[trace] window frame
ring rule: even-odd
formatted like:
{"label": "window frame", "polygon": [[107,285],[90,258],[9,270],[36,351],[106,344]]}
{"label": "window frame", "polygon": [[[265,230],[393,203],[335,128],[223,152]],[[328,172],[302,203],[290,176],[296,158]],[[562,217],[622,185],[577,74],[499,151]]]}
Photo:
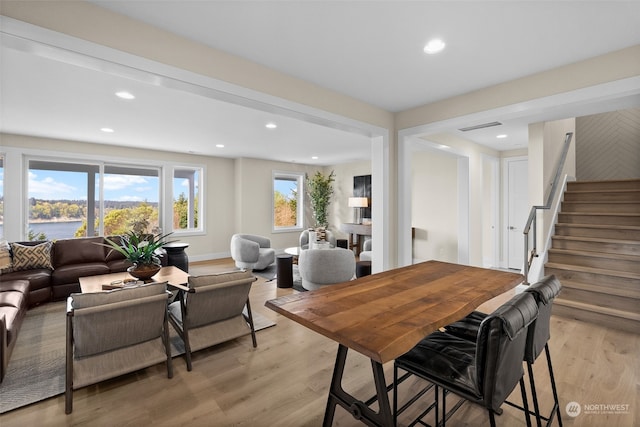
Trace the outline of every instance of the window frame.
{"label": "window frame", "polygon": [[[200,165],[172,165],[167,171],[170,178],[171,185],[167,185],[167,192],[171,195],[170,199],[171,203],[166,205],[167,213],[167,224],[170,225],[170,231],[175,235],[201,235],[205,233],[204,220],[204,212],[205,200],[203,188],[205,180],[205,167]],[[180,170],[184,171],[187,170],[195,171],[198,173],[197,182],[194,186],[198,190],[194,192],[194,200],[197,196],[197,206],[193,206],[197,211],[197,218],[194,216],[194,223],[197,219],[197,226],[192,228],[178,229],[173,229],[173,207],[175,202],[174,185],[174,181],[176,178],[176,171]]]}
{"label": "window frame", "polygon": [[[301,231],[305,228],[304,213],[304,192],[305,176],[304,172],[279,171],[275,170],[272,172],[271,211],[272,216],[271,223],[273,233],[279,233]],[[297,207],[296,217],[297,221],[295,226],[281,227],[277,227],[275,224],[275,196],[276,190],[275,181],[279,179],[295,180],[297,183]]]}
{"label": "window frame", "polygon": [[[10,207],[12,215],[5,215],[3,226],[15,231],[10,234],[11,240],[16,241],[25,240],[27,236],[29,220],[29,192],[28,188],[29,166],[31,160],[59,163],[73,163],[81,165],[98,165],[102,174],[105,165],[119,167],[143,169],[157,169],[159,182],[158,214],[160,226],[165,233],[172,229],[172,215],[173,209],[172,188],[173,168],[192,168],[200,171],[199,188],[200,195],[198,216],[199,216],[198,230],[180,230],[173,233],[174,237],[183,236],[204,235],[206,231],[206,214],[205,191],[206,165],[199,163],[183,163],[178,166],[166,161],[145,159],[144,164],[132,161],[128,158],[112,156],[97,156],[85,153],[80,154],[70,153],[65,153],[65,157],[60,157],[60,154],[49,150],[33,149],[15,149],[10,147],[3,153],[4,159],[4,175],[7,176],[7,162],[13,162],[14,166],[9,172],[9,176],[20,176],[20,182],[18,186],[12,186],[10,195],[4,194],[5,210]],[[96,192],[102,197],[102,188],[96,188]],[[102,227],[98,234],[103,235]],[[17,227],[11,228],[12,223]],[[103,225],[102,219],[99,226]]]}

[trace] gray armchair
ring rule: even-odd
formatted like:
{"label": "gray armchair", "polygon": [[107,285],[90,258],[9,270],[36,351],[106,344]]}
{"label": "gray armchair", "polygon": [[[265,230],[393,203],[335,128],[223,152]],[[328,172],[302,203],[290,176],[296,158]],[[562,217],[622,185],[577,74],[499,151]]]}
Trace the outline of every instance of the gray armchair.
{"label": "gray armchair", "polygon": [[340,248],[333,249],[309,249],[300,251],[298,265],[303,287],[308,290],[314,290],[325,286],[348,281],[354,277],[355,269],[355,255],[351,250]]}
{"label": "gray armchair", "polygon": [[[310,230],[307,229],[302,231],[299,237],[299,247],[302,249],[309,249],[309,234]],[[334,248],[336,245],[336,239],[333,234],[330,230],[325,230],[326,237],[326,241],[328,241]]]}
{"label": "gray armchair", "polygon": [[67,301],[65,408],[67,414],[72,412],[74,390],[166,361],[168,378],[173,376],[172,363],[169,343],[167,307],[168,295],[165,282],[95,293],[71,294]]}
{"label": "gray armchair", "polygon": [[230,248],[232,258],[235,262],[236,267],[241,269],[258,270],[263,270],[275,262],[275,251],[271,246],[270,239],[261,236],[246,234],[234,234],[231,239]]}
{"label": "gray armchair", "polygon": [[185,355],[188,371],[192,371],[191,353],[195,351],[246,335],[251,334],[253,347],[257,347],[254,325],[248,296],[252,283],[257,279],[248,271],[241,271],[218,274],[189,277],[189,290],[184,293],[183,297],[169,305],[169,320],[183,340],[185,345]]}
{"label": "gray armchair", "polygon": [[363,242],[362,250],[359,255],[359,260],[362,261],[372,261],[372,240],[373,239],[369,238]]}

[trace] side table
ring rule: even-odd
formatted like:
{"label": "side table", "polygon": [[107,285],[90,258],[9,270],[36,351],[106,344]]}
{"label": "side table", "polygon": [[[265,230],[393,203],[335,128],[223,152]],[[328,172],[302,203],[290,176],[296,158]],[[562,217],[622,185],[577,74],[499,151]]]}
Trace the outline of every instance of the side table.
{"label": "side table", "polygon": [[277,271],[276,275],[278,288],[289,288],[293,287],[293,256],[289,254],[283,255],[278,255],[276,261],[276,265]]}
{"label": "side table", "polygon": [[167,254],[168,265],[177,267],[183,271],[188,273],[189,266],[189,262],[188,257],[184,250],[190,245],[187,243],[177,242],[174,242],[161,246],[166,250]]}

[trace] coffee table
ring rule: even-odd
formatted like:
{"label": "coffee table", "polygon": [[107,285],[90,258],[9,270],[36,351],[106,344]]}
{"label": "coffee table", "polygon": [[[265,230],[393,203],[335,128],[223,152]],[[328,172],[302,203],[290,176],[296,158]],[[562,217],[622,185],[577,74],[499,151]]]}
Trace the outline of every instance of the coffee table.
{"label": "coffee table", "polygon": [[[86,293],[99,292],[103,291],[102,285],[109,285],[114,282],[135,279],[128,272],[120,272],[101,275],[80,277],[79,281],[82,293]],[[160,282],[167,281],[168,285],[187,292],[189,288],[185,285],[188,281],[189,274],[174,266],[162,267],[157,274],[152,277],[152,281]]]}

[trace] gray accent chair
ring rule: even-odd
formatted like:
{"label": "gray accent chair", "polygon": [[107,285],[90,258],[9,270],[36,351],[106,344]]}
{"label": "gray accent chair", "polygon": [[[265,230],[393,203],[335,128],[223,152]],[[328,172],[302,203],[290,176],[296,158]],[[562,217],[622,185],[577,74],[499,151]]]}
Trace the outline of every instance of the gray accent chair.
{"label": "gray accent chair", "polygon": [[168,377],[172,379],[173,373],[172,362],[169,342],[167,304],[169,295],[166,282],[161,282],[96,293],[71,294],[67,301],[65,413],[71,413],[73,404],[73,391],[86,386],[164,362],[166,363]]}
{"label": "gray accent chair", "polygon": [[183,340],[185,345],[185,357],[188,371],[192,370],[191,352],[202,349],[246,335],[251,334],[254,349],[257,344],[251,309],[248,296],[252,283],[257,279],[248,271],[241,271],[189,277],[188,290],[182,297],[169,305],[169,321]]}
{"label": "gray accent chair", "polygon": [[351,250],[340,248],[332,249],[313,249],[301,250],[299,256],[298,265],[303,287],[308,290],[314,290],[326,286],[351,280],[354,276],[355,272],[355,255]]}
{"label": "gray accent chair", "polygon": [[372,261],[372,239],[368,237],[363,243],[362,251],[360,252],[359,256],[359,260],[362,261]]}
{"label": "gray accent chair", "polygon": [[271,246],[270,239],[261,236],[246,234],[234,234],[231,239],[230,248],[232,258],[235,262],[236,267],[240,269],[257,270],[263,270],[275,262],[275,251]]}
{"label": "gray accent chair", "polygon": [[[299,237],[299,247],[302,249],[309,249],[309,232],[314,230],[307,230],[302,231]],[[333,246],[331,247],[336,247],[336,239],[333,233],[329,230],[325,230],[326,237],[326,241],[327,241]]]}

